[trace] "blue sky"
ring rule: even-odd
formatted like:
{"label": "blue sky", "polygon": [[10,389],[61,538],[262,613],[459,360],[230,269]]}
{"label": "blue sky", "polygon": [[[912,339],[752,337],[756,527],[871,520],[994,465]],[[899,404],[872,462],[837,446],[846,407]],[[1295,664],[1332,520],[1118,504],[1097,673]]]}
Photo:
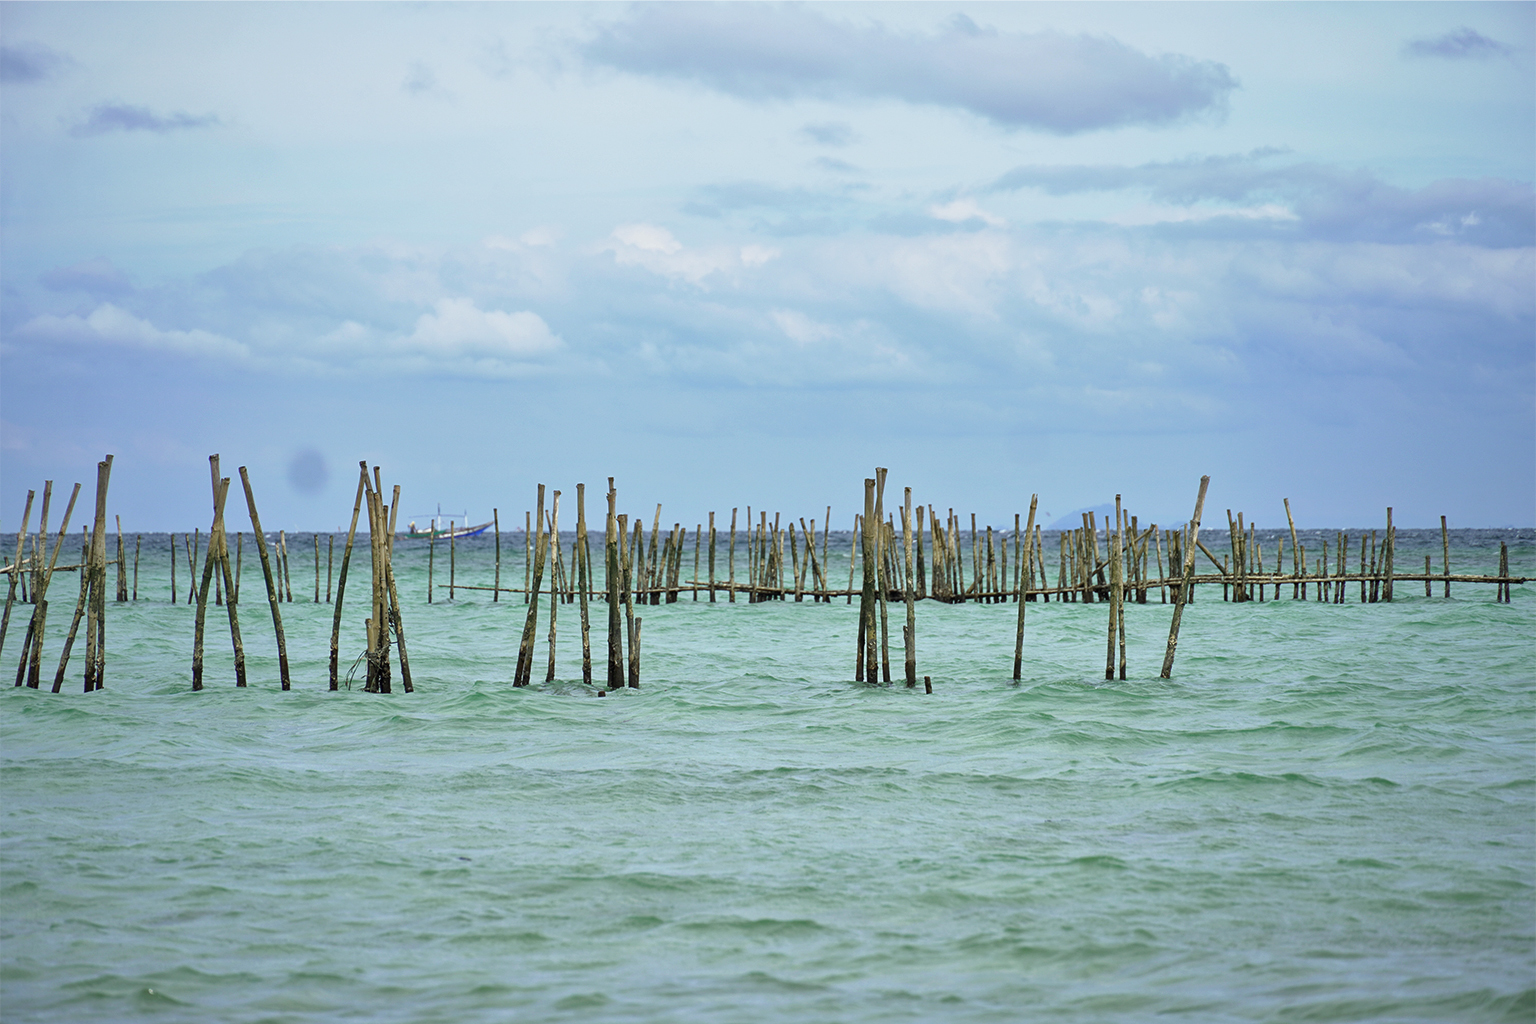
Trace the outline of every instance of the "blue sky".
{"label": "blue sky", "polygon": [[28,487],[86,482],[102,453],[114,453],[113,506],[128,530],[207,528],[207,454],[250,468],[266,526],[301,530],[345,525],[360,458],[403,486],[407,516],[435,508],[520,520],[538,481],[570,491],[617,476],[623,505],[691,523],[735,505],[848,520],[876,463],[923,501],[1008,523],[1036,491],[1050,518],[1123,495],[1144,522],[1187,519],[1201,473],[1212,475],[1211,504],[1278,527],[1287,496],[1304,526],[1373,526],[1391,503],[1401,525],[1529,525],[1536,520],[1536,9],[1532,4],[767,4],[5,4],[0,14],[0,522],[13,529]]}

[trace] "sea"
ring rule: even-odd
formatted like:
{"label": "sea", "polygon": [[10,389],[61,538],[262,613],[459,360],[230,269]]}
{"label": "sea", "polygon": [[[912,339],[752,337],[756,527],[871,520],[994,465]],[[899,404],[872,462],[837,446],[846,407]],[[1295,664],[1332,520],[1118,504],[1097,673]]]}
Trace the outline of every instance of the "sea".
{"label": "sea", "polygon": [[[105,689],[82,693],[82,637],[60,694],[9,686],[30,606],[13,608],[0,695],[0,1018],[7,1022],[751,1022],[1534,1021],[1536,1006],[1536,584],[1516,585],[1506,605],[1491,584],[1397,582],[1391,604],[1293,599],[1291,584],[1244,604],[1205,584],[1185,610],[1172,679],[1158,678],[1172,610],[1159,590],[1125,607],[1128,677],[1105,680],[1108,604],[1027,602],[1022,680],[1011,679],[1018,604],[916,604],[917,687],[902,685],[901,605],[891,604],[892,686],[854,682],[858,602],[694,600],[643,607],[641,686],[604,693],[582,682],[578,605],[558,605],[555,680],[546,683],[548,603],[540,606],[533,686],[510,685],[528,607],[521,594],[492,592],[493,536],[446,545],[399,539],[395,556],[414,693],[362,690],[367,545],[355,551],[343,615],[341,690],[326,688],[333,605],[325,601],[346,538],[320,535],[318,603],[312,536],[288,535],[292,601],[280,604],[294,686],[280,691],[273,626],[250,533],[245,534],[239,610],[251,685],[235,688],[225,609],[209,604],[205,690],[190,689],[194,616],[183,544],[173,604],[168,535],[126,536],[126,562],[138,548],[137,600],[107,602]],[[1453,530],[1452,572],[1494,572],[1503,540],[1515,575],[1536,576],[1536,530]],[[43,674],[51,682],[78,577],[59,572],[52,585]],[[1399,530],[1397,572],[1441,571],[1440,531]],[[502,586],[523,586],[522,532],[501,535]],[[849,537],[833,535],[830,577],[846,581]],[[594,603],[592,637],[601,660],[607,606]],[[1201,531],[1210,549],[1227,551],[1225,531]],[[1309,554],[1334,531],[1306,535]]]}

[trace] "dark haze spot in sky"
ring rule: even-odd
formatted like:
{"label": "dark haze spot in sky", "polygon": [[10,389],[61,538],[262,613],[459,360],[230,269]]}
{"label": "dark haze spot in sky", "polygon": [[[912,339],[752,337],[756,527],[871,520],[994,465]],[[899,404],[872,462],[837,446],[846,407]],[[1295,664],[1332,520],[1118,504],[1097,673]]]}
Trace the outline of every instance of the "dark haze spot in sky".
{"label": "dark haze spot in sky", "polygon": [[309,495],[317,494],[323,490],[328,478],[328,469],[321,453],[313,448],[307,448],[295,454],[289,461],[287,470],[289,483],[299,493]]}

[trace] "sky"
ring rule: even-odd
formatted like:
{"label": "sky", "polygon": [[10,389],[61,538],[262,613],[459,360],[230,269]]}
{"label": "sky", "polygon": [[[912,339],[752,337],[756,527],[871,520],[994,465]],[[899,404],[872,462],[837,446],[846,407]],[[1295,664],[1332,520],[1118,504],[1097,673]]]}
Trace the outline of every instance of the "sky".
{"label": "sky", "polygon": [[848,527],[875,465],[889,467],[888,509],[910,485],[915,500],[1008,526],[1038,492],[1042,523],[1122,496],[1142,524],[1189,519],[1201,474],[1212,476],[1205,523],[1224,526],[1228,508],[1267,528],[1284,526],[1284,497],[1303,527],[1402,526],[1533,526],[1536,504],[1536,4],[1127,4],[62,4],[0,3],[0,529],[15,530],[29,487],[93,485],[96,460],[114,454],[110,507],[128,531],[207,529],[212,511],[206,456],[248,469],[267,529],[344,529],[362,459],[402,486],[402,519],[443,513],[520,524],[540,482],[563,490],[566,524],[583,481],[600,524],[607,476],[616,477],[621,509],[688,524],[748,506]]}

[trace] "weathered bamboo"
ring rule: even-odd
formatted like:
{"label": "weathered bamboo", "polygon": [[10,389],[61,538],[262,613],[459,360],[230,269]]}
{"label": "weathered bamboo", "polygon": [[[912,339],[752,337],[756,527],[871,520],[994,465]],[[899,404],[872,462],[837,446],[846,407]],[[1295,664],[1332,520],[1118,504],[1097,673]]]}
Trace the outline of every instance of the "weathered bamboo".
{"label": "weathered bamboo", "polygon": [[903,633],[904,645],[904,672],[906,684],[909,688],[916,686],[915,611],[915,573],[912,522],[913,515],[911,489],[907,486],[904,490],[904,502],[902,510],[903,548],[905,567],[904,590],[906,621]]}
{"label": "weathered bamboo", "polygon": [[[210,549],[217,551],[218,565],[228,598],[225,603],[226,612],[229,622],[237,688],[245,688],[247,684],[246,667],[243,643],[238,621],[238,605],[233,577],[231,573],[226,526],[220,510],[216,516],[216,532],[210,536]],[[219,475],[219,458],[216,453],[210,460],[211,477],[218,479],[214,485],[217,489],[216,508],[221,510],[227,506],[227,495],[231,480]]]}
{"label": "weathered bamboo", "polygon": [[827,603],[831,603],[831,589],[830,582],[827,576],[830,566],[828,558],[828,548],[831,529],[831,505],[826,507],[826,517],[823,522],[822,539],[822,550],[820,562],[822,569],[822,582],[824,589],[828,592],[825,598]]}
{"label": "weathered bamboo", "polygon": [[371,676],[365,692],[392,694],[392,678],[390,659],[391,640],[387,578],[387,567],[389,556],[388,511],[383,497],[380,467],[375,465],[372,474],[372,487],[364,497],[369,504],[370,522],[370,548],[373,556],[371,582],[372,606],[372,619],[375,625],[374,645],[370,652]]}
{"label": "weathered bamboo", "polygon": [[883,493],[887,469],[876,467],[877,489],[875,522],[877,530],[877,591],[880,625],[881,682],[888,685],[891,681],[889,658],[888,599],[891,587],[885,564],[885,553],[889,534],[893,532],[887,523],[883,508]]}
{"label": "weathered bamboo", "polygon": [[135,542],[134,557],[132,580],[132,600],[137,602],[137,591],[139,563],[141,548],[142,534],[136,534]]}
{"label": "weathered bamboo", "polygon": [[624,593],[626,624],[626,629],[630,644],[628,668],[628,687],[639,688],[639,656],[635,646],[639,619],[634,614],[634,582],[636,563],[644,554],[642,524],[636,520],[633,547],[626,545],[623,569],[624,575]]}
{"label": "weathered bamboo", "polygon": [[[12,563],[11,571],[8,575],[8,592],[3,614],[0,618],[0,650],[2,650],[16,594],[18,583],[21,578],[21,558],[30,523],[30,515],[35,496],[35,490],[28,490],[22,524],[16,535],[16,551]],[[81,571],[83,577],[84,571],[83,564]]]}
{"label": "weathered bamboo", "polygon": [[[853,593],[853,582],[857,560],[854,555],[862,552],[861,527],[862,517],[855,513],[850,545],[849,562],[849,578],[846,603],[851,605],[851,601]],[[862,613],[861,609],[861,619],[859,644],[862,652],[864,640],[863,636]],[[862,669],[863,661],[863,656],[861,652],[857,663]],[[862,671],[855,678],[862,680]]]}
{"label": "weathered bamboo", "polygon": [[[367,484],[367,473],[366,462],[361,462],[362,467],[342,560],[338,576],[333,613],[333,626],[330,645],[329,674],[329,691],[339,690],[338,677],[339,639],[345,589],[356,529]],[[428,597],[430,601],[430,572]]]}
{"label": "weathered bamboo", "polygon": [[[427,587],[427,603],[433,603],[435,550],[436,531],[436,520],[432,519],[429,526],[429,557]],[[364,474],[366,479],[366,469]]]}
{"label": "weathered bamboo", "polygon": [[728,555],[728,599],[729,603],[735,603],[736,592],[735,587],[734,556],[736,540],[737,508],[733,507],[729,536]]}
{"label": "weathered bamboo", "polygon": [[1119,651],[1119,680],[1125,680],[1127,671],[1126,634],[1124,609],[1125,601],[1125,565],[1123,557],[1125,520],[1118,506],[1118,495],[1117,498],[1116,559],[1116,572],[1119,578],[1114,587]]}
{"label": "weathered bamboo", "polygon": [[82,551],[78,568],[79,582],[79,590],[76,607],[63,645],[51,692],[56,693],[60,692],[77,631],[85,612],[88,590],[88,574],[87,567],[89,548],[89,528],[82,526]]}
{"label": "weathered bamboo", "polygon": [[716,553],[717,537],[715,521],[715,512],[711,511],[708,513],[709,533],[708,573],[709,597],[709,603],[716,603]]}
{"label": "weathered bamboo", "polygon": [[[28,664],[26,686],[35,689],[40,688],[41,658],[46,623],[47,597],[63,544],[66,538],[71,518],[80,490],[80,484],[75,483],[52,552],[47,561],[46,569],[34,594],[34,610],[35,626],[29,627],[32,643],[30,659],[22,658]],[[46,554],[46,537],[44,545]]]}
{"label": "weathered bamboo", "polygon": [[1446,599],[1451,596],[1448,533],[1447,520],[1446,516],[1441,515],[1441,525],[1443,552],[1443,573],[1445,578],[1443,595]]}
{"label": "weathered bamboo", "polygon": [[860,551],[863,564],[863,584],[861,593],[859,639],[860,643],[858,664],[856,670],[856,681],[875,682],[877,678],[878,654],[876,648],[875,624],[875,561],[870,538],[872,531],[870,524],[874,522],[876,479],[867,477],[863,483],[865,488],[862,545]]}
{"label": "weathered bamboo", "polygon": [[694,562],[692,597],[693,602],[698,602],[698,590],[697,586],[700,570],[700,553],[703,524],[696,524]]}
{"label": "weathered bamboo", "polygon": [[123,542],[120,514],[115,516],[117,535],[117,565],[118,571],[115,599],[118,603],[128,601],[128,589],[125,550]]}
{"label": "weathered bamboo", "polygon": [[392,554],[400,500],[400,486],[394,484],[386,540],[385,563],[385,583],[388,593],[390,623],[395,633],[395,643],[399,659],[403,688],[406,693],[414,693],[413,681],[409,665],[405,634],[395,578],[392,567]]}
{"label": "weathered bamboo", "polygon": [[450,575],[449,592],[450,602],[455,601],[456,565],[456,547],[455,524],[454,520],[450,519],[449,527],[450,565]]}
{"label": "weathered bamboo", "polygon": [[202,690],[206,612],[215,569],[218,562],[218,551],[216,541],[227,495],[227,488],[220,486],[218,475],[218,456],[213,454],[210,458],[210,467],[214,478],[212,486],[213,504],[213,515],[210,530],[210,540],[206,554],[197,600],[194,627],[194,638],[191,673],[193,692]]}
{"label": "weathered bamboo", "polygon": [[624,684],[624,671],[622,617],[619,605],[620,563],[618,543],[619,529],[616,517],[616,493],[610,476],[607,497],[607,515],[605,537],[605,586],[607,597],[608,625],[608,651],[606,681],[606,689],[614,689]]}
{"label": "weathered bamboo", "polygon": [[[1023,599],[1026,586],[1024,572],[1020,572],[1017,576],[1019,594],[1018,598],[1015,653],[1012,678],[1016,682],[1021,681],[1023,647],[1027,602]],[[1038,505],[1038,494],[1032,494],[1024,536],[1031,539],[1034,533],[1036,512]],[[1026,549],[1023,564],[1028,565],[1030,554]]]}
{"label": "weathered bamboo", "polygon": [[1116,494],[1116,518],[1115,529],[1111,531],[1106,521],[1106,545],[1109,550],[1110,589],[1108,635],[1108,645],[1105,675],[1106,680],[1114,680],[1116,647],[1119,624],[1119,613],[1122,595],[1118,574],[1121,568],[1120,535],[1121,495]]}
{"label": "weathered bamboo", "polygon": [[1393,581],[1395,550],[1395,530],[1392,513],[1393,509],[1389,506],[1387,510],[1387,523],[1385,544],[1383,600],[1390,603],[1393,599]]}
{"label": "weathered bamboo", "polygon": [[[1159,678],[1171,678],[1183,608],[1188,602],[1193,583],[1195,546],[1191,543],[1184,556],[1183,580],[1180,587],[1179,599],[1174,608],[1165,656]],[[1203,505],[1210,478],[1207,474],[1202,477],[1193,515],[1188,527],[1192,541],[1197,541]]]}
{"label": "weathered bamboo", "polygon": [[[1293,575],[1299,578],[1301,574],[1300,547],[1290,507],[1288,498],[1284,498],[1284,503],[1292,545],[1293,563]],[[1300,586],[1299,582],[1293,582],[1293,600],[1298,599]]]}
{"label": "weathered bamboo", "polygon": [[173,531],[169,536],[170,554],[170,582],[171,604],[176,604],[178,600],[178,594],[176,580],[177,548],[175,542],[175,535]]}
{"label": "weathered bamboo", "polygon": [[493,507],[494,557],[494,575],[492,595],[493,603],[499,603],[501,560],[501,542],[499,526],[499,510]]}
{"label": "weathered bamboo", "polygon": [[531,683],[531,666],[537,627],[538,601],[545,561],[544,503],[545,499],[545,485],[541,483],[538,487],[537,509],[534,522],[535,530],[533,560],[533,577],[527,597],[529,609],[526,616],[514,676],[513,687],[522,687]]}
{"label": "weathered bamboo", "polygon": [[104,686],[105,652],[105,557],[107,493],[113,457],[108,455],[98,465],[96,512],[91,535],[91,577],[86,616],[87,636],[85,691],[101,690]]}
{"label": "weathered bamboo", "polygon": [[525,575],[525,584],[523,589],[525,604],[529,603],[531,591],[530,575],[533,559],[532,546],[531,548],[533,534],[532,527],[531,513],[525,511],[525,557],[524,561]]}
{"label": "weathered bamboo", "polygon": [[275,630],[279,661],[281,689],[287,691],[291,686],[285,639],[281,619],[277,587],[248,474],[247,467],[241,466],[239,470],[261,564]]}
{"label": "weathered bamboo", "polygon": [[[556,661],[556,642],[557,610],[560,599],[559,586],[552,586],[550,597],[550,619],[548,635],[548,656],[545,682],[553,682],[555,677]],[[552,492],[552,507],[550,517],[550,541],[556,554],[556,578],[558,578],[560,544],[559,540],[558,517],[561,492],[557,489]]]}
{"label": "weathered bamboo", "polygon": [[916,586],[918,598],[925,598],[928,594],[923,537],[924,519],[925,519],[923,506],[917,506],[914,526],[915,540],[916,570]]}
{"label": "weathered bamboo", "polygon": [[584,502],[584,483],[577,483],[577,542],[580,550],[579,591],[580,620],[582,651],[582,671],[584,684],[590,685],[592,681],[592,670],[589,613],[589,594],[592,582],[588,534]]}
{"label": "weathered bamboo", "polygon": [[284,531],[279,531],[279,545],[281,552],[282,588],[286,601],[291,604],[293,600],[291,582],[291,568],[288,549],[286,543],[286,536]]}

